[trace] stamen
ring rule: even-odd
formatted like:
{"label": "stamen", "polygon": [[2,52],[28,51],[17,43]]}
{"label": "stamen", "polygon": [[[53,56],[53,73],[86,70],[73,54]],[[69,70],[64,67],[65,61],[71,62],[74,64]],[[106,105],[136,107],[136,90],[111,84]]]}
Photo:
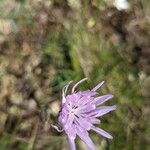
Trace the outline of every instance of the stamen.
{"label": "stamen", "polygon": [[59,132],[63,132],[63,129],[59,129],[56,125],[51,124],[51,127],[58,131]]}
{"label": "stamen", "polygon": [[65,99],[66,95],[69,85],[74,81],[70,81],[62,90],[62,103],[65,103],[66,99],[66,97]]}
{"label": "stamen", "polygon": [[87,80],[89,78],[85,78],[81,80],[74,85],[72,89],[72,93],[74,93],[76,87],[81,83]]}

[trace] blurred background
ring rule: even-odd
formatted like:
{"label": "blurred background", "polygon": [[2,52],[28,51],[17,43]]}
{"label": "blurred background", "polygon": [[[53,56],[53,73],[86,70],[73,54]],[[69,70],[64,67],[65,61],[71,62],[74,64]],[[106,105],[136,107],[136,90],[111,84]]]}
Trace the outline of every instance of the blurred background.
{"label": "blurred background", "polygon": [[[115,139],[108,140],[92,132],[91,137],[95,144],[98,150],[150,150],[150,104],[149,100],[150,94],[150,18],[150,0],[0,0],[0,150],[67,150],[68,146],[65,135],[61,134],[50,128],[50,123],[58,124],[57,117],[61,100],[61,89],[68,81],[72,80],[77,81],[85,77],[90,79],[78,88],[81,90],[94,87],[100,81],[105,80],[105,84],[99,94],[113,93],[114,99],[107,104],[117,104],[117,110],[103,117],[100,127],[111,133]],[[86,150],[84,145],[78,138],[77,143],[78,150]]]}

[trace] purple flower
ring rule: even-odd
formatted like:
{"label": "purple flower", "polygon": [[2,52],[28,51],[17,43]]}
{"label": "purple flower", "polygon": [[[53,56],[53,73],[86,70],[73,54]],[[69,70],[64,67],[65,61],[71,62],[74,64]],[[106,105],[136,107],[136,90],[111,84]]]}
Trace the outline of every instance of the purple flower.
{"label": "purple flower", "polygon": [[88,79],[86,78],[85,78],[76,83],[72,89],[71,94],[66,96],[66,93],[69,86],[72,82],[71,80],[63,89],[62,96],[62,104],[58,119],[61,124],[63,130],[59,130],[57,126],[51,125],[60,132],[65,130],[66,135],[67,135],[70,148],[70,150],[76,150],[75,141],[77,134],[86,145],[88,149],[89,150],[96,150],[94,143],[92,141],[89,136],[88,131],[92,130],[99,134],[107,138],[112,139],[111,135],[105,131],[95,126],[95,125],[100,124],[100,120],[98,118],[110,112],[116,109],[116,105],[110,106],[98,106],[109,100],[114,96],[110,94],[97,97],[96,98],[97,93],[96,91],[103,85],[104,81],[103,81],[91,90],[81,91],[78,92],[74,90],[79,84],[86,80]]}

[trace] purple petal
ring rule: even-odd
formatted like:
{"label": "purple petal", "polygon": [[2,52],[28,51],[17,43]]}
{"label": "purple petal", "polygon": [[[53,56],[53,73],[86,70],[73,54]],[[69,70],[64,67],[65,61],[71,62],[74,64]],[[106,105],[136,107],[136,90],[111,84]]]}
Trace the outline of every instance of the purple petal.
{"label": "purple petal", "polygon": [[77,133],[77,134],[86,145],[88,149],[89,150],[96,150],[94,143],[92,141],[89,136],[88,132],[80,128],[78,128]]}
{"label": "purple petal", "polygon": [[83,106],[78,107],[77,110],[78,111],[81,113],[84,113],[89,112],[97,108],[96,107],[94,104],[88,103],[90,104],[87,104]]}
{"label": "purple petal", "polygon": [[100,134],[105,137],[111,139],[113,138],[110,134],[103,130],[99,128],[93,126],[91,129],[95,131],[96,133]]}
{"label": "purple petal", "polygon": [[95,87],[90,91],[95,91],[99,89],[104,83],[104,81],[101,82]]}
{"label": "purple petal", "polygon": [[113,95],[109,94],[110,95],[105,95],[98,97],[94,99],[94,103],[97,105],[99,105],[111,99],[112,97],[113,99]]}
{"label": "purple petal", "polygon": [[95,117],[99,117],[104,115],[110,112],[111,111],[115,110],[116,108],[116,106],[114,105],[112,106],[101,106],[97,108],[96,109],[96,110],[90,113],[89,112],[89,116]]}
{"label": "purple petal", "polygon": [[64,127],[65,129],[65,130],[71,127],[73,123],[74,117],[71,115],[69,115]]}
{"label": "purple petal", "polygon": [[87,91],[83,91],[80,93],[84,96],[93,96],[99,93],[97,93],[97,92],[89,90],[85,90]]}
{"label": "purple petal", "polygon": [[58,119],[61,124],[64,124],[67,120],[67,115],[64,113],[68,112],[64,109],[62,110],[65,112],[62,113],[61,111],[59,114]]}
{"label": "purple petal", "polygon": [[74,142],[75,138],[73,137],[68,136],[68,139],[70,150],[76,150],[75,141]]}
{"label": "purple petal", "polygon": [[96,118],[89,118],[89,119],[92,124],[100,124],[100,120]]}
{"label": "purple petal", "polygon": [[78,102],[80,98],[80,95],[78,93],[74,94],[76,93],[70,95],[69,94],[66,98],[67,103],[71,105],[69,106],[72,106]]}
{"label": "purple petal", "polygon": [[73,123],[70,127],[65,130],[65,131],[69,137],[73,137],[75,140],[76,136],[76,128],[74,124]]}
{"label": "purple petal", "polygon": [[83,128],[87,130],[91,130],[90,129],[92,125],[89,121],[90,120],[86,120],[86,118],[78,117],[80,118],[76,118],[76,120],[75,120],[77,124],[78,124]]}
{"label": "purple petal", "polygon": [[87,95],[83,96],[80,100],[79,103],[80,107],[82,104],[82,106],[86,104],[91,102],[92,103],[93,103],[94,97],[89,97]]}

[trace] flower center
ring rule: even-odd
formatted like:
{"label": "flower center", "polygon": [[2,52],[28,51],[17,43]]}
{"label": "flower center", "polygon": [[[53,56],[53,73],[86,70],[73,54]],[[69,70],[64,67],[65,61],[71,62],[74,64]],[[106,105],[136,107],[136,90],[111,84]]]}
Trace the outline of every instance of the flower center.
{"label": "flower center", "polygon": [[70,114],[73,115],[77,116],[78,112],[77,111],[78,106],[73,106],[70,111]]}

